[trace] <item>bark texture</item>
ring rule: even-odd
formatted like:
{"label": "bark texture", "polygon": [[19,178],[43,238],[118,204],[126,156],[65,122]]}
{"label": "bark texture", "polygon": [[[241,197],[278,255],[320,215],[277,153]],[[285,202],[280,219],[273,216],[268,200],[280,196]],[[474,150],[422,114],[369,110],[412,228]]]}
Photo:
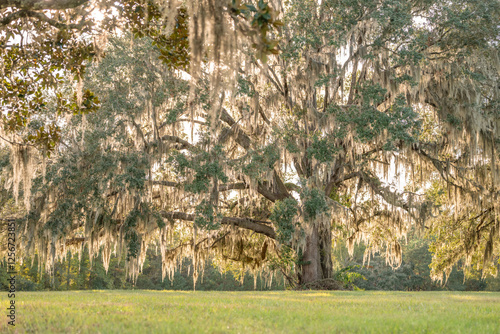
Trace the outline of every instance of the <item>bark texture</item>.
{"label": "bark texture", "polygon": [[299,281],[300,285],[308,284],[320,280],[332,277],[331,243],[330,227],[321,229],[317,226],[313,226],[310,233],[306,238],[306,245],[303,253],[302,264],[302,270]]}

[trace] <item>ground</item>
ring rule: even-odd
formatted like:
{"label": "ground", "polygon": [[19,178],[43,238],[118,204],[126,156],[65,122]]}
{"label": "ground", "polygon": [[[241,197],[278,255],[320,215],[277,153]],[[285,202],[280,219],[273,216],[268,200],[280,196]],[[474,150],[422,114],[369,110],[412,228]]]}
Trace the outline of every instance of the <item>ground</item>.
{"label": "ground", "polygon": [[[318,291],[244,292],[182,292],[160,291],[107,291],[35,292],[21,292],[16,294],[16,326],[9,332],[50,333],[256,333],[461,333],[500,333],[500,293],[426,292],[349,292],[345,291],[327,292]],[[0,332],[6,333],[7,319],[5,315],[0,323]],[[7,293],[2,293],[2,305],[8,305]]]}

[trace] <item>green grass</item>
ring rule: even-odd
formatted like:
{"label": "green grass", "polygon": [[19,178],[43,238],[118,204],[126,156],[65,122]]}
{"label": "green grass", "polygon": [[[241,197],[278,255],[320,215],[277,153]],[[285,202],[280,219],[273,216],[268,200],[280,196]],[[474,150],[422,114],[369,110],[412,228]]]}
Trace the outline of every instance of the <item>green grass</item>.
{"label": "green grass", "polygon": [[[74,291],[70,292],[21,292],[16,295],[17,319],[14,332],[56,333],[199,333],[351,333],[500,333],[500,293],[413,292],[327,292],[315,291],[291,292],[181,292],[159,291]],[[4,315],[0,324],[0,332],[5,332],[7,321]],[[2,293],[2,310],[8,302],[6,293]]]}

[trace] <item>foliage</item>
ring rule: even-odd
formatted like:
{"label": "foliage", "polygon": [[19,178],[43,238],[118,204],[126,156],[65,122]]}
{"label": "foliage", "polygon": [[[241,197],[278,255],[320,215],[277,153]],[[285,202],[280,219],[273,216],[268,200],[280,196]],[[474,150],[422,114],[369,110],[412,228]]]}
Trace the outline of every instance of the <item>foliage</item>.
{"label": "foliage", "polygon": [[351,270],[360,266],[348,266],[337,271],[334,275],[334,279],[335,279],[343,284],[344,288],[348,289],[350,288],[355,290],[359,290],[359,289],[354,283],[358,280],[366,280],[366,278],[361,274],[357,272],[351,272]]}
{"label": "foliage", "polygon": [[147,36],[152,38],[152,44],[157,47],[161,54],[157,57],[164,62],[169,68],[181,69],[189,71],[189,61],[190,55],[188,29],[189,31],[188,23],[189,17],[185,8],[181,7],[176,11],[175,22],[172,33],[169,35],[163,32],[168,29],[170,23],[165,20],[164,14],[157,2],[153,1],[140,2],[130,1],[123,1],[123,11],[127,28],[133,33],[136,38],[141,38]]}
{"label": "foliage", "polygon": [[306,219],[314,220],[317,216],[323,213],[328,211],[328,206],[324,195],[317,189],[312,189],[304,188],[300,194],[300,196],[303,202],[303,208],[304,214]]}
{"label": "foliage", "polygon": [[250,159],[249,163],[245,164],[242,170],[247,175],[253,179],[258,179],[265,173],[273,169],[277,161],[279,161],[279,155],[280,153],[278,147],[275,145],[271,144],[259,150],[250,153]]}
{"label": "foliage", "polygon": [[256,31],[249,32],[248,35],[252,37],[255,35],[257,40],[251,46],[256,49],[256,57],[266,63],[268,55],[275,54],[279,54],[279,50],[277,48],[279,41],[268,37],[267,33],[273,28],[279,28],[284,24],[276,17],[280,14],[272,8],[269,3],[262,0],[258,0],[256,6],[250,3],[242,4],[240,0],[231,0],[230,10],[234,16],[241,16],[245,17],[249,20],[251,25]]}
{"label": "foliage", "polygon": [[270,220],[276,224],[277,236],[278,241],[283,244],[287,244],[291,242],[296,229],[294,219],[297,213],[298,208],[296,200],[292,198],[288,198],[281,201],[277,201],[270,216]]}
{"label": "foliage", "polygon": [[222,218],[220,214],[215,214],[213,205],[212,205],[206,201],[202,201],[197,207],[196,205],[195,213],[197,216],[194,221],[194,222],[198,227],[209,230],[214,230],[220,228],[220,223],[217,221]]}

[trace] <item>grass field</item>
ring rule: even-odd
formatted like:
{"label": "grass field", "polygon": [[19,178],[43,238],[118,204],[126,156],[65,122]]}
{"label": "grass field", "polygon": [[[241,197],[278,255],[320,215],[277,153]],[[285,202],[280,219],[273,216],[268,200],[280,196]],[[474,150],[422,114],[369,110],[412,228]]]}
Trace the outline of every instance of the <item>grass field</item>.
{"label": "grass field", "polygon": [[[319,291],[289,292],[181,292],[159,291],[73,291],[69,292],[21,292],[16,295],[17,318],[15,327],[8,332],[53,333],[215,333],[368,333],[500,333],[500,293],[407,292],[323,292]],[[0,325],[0,332],[5,333],[8,319],[4,315]],[[2,310],[8,305],[7,293],[2,293]]]}

